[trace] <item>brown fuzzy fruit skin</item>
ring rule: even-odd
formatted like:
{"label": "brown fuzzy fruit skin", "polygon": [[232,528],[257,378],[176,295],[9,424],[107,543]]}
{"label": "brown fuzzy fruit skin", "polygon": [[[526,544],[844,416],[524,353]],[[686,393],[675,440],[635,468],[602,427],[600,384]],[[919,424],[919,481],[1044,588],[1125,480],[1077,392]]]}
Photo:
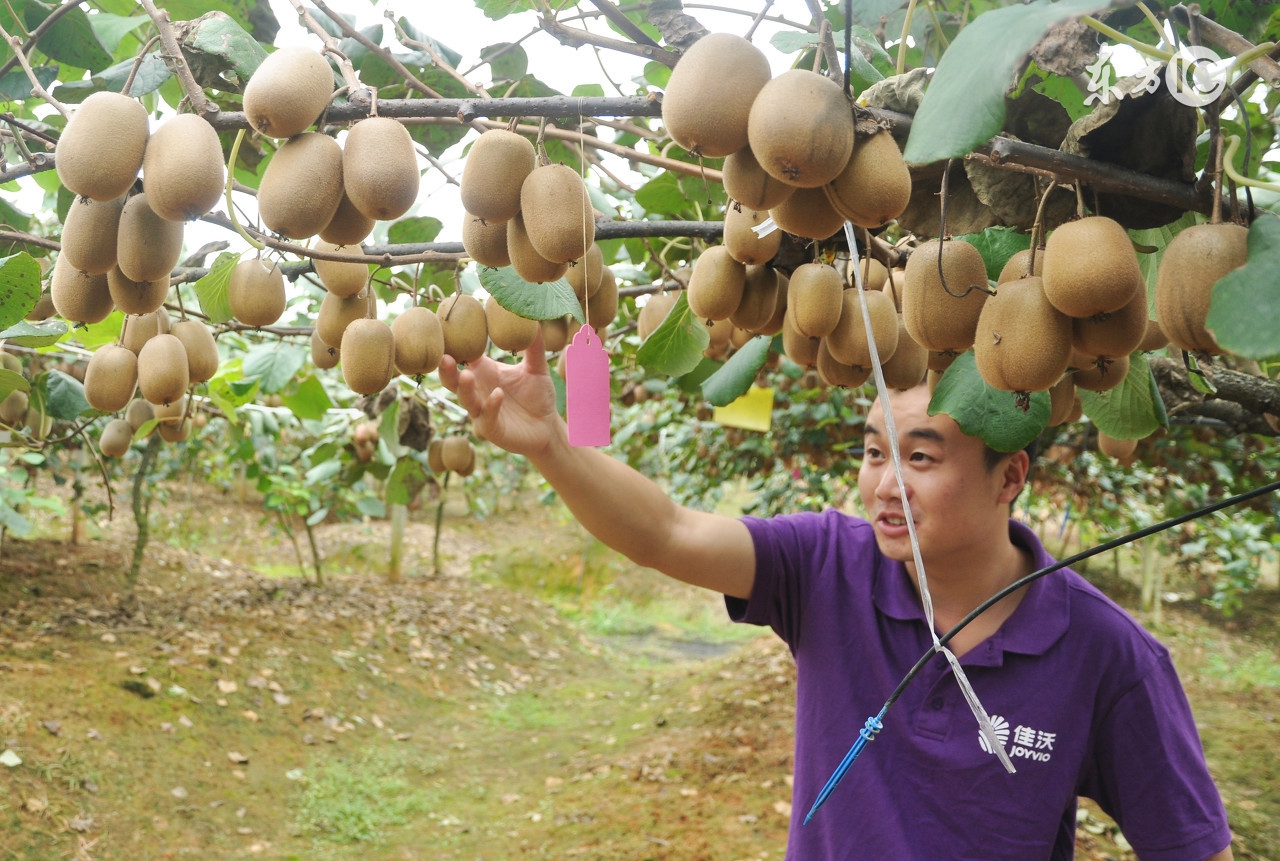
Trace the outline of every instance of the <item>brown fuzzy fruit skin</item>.
{"label": "brown fuzzy fruit skin", "polygon": [[987,384],[1002,391],[1019,392],[1045,391],[1058,382],[1066,372],[1071,358],[1071,320],[1047,301],[1040,277],[1031,276],[1003,284],[994,296],[988,297],[978,320],[973,348],[977,370]]}
{"label": "brown fuzzy fruit skin", "polygon": [[173,334],[158,334],[144,345],[137,358],[138,366],[138,385],[143,398],[153,405],[170,405],[183,398],[190,383],[187,355],[184,344]]}
{"label": "brown fuzzy fruit skin", "polygon": [[133,184],[142,165],[149,137],[148,112],[140,103],[120,93],[101,91],[89,95],[73,113],[59,139],[56,149],[56,172],[63,185],[76,194],[101,201],[107,201],[124,195]]}
{"label": "brown fuzzy fruit skin", "polygon": [[150,205],[157,214],[168,220],[182,222],[197,218],[210,210],[224,193],[226,175],[220,138],[212,125],[196,114],[179,114],[161,123],[149,140],[143,162],[143,181]]}
{"label": "brown fuzzy fruit skin", "polygon": [[1034,272],[1030,271],[1032,267],[1032,249],[1025,249],[1015,252],[1006,262],[997,279],[997,284],[1002,284],[1008,281],[1021,279],[1033,274],[1041,277],[1043,273],[1044,255],[1042,248],[1036,250],[1034,262]]}
{"label": "brown fuzzy fruit skin", "polygon": [[56,312],[53,302],[50,290],[45,290],[40,296],[35,306],[25,315],[24,319],[31,322],[39,322],[47,319]]}
{"label": "brown fuzzy fruit skin", "polygon": [[303,132],[317,120],[328,104],[335,87],[332,70],[324,56],[314,50],[300,46],[288,46],[276,50],[262,62],[246,84],[243,96],[244,113],[251,126],[260,133],[274,138],[290,138]]}
{"label": "brown fuzzy fruit skin", "polygon": [[1128,465],[1133,462],[1138,440],[1134,439],[1121,439],[1112,437],[1099,431],[1097,442],[1099,452],[1118,461],[1123,465]]}
{"label": "brown fuzzy fruit skin", "polygon": [[[328,292],[344,298],[356,295],[364,289],[369,279],[369,268],[366,264],[354,262],[329,260],[317,257],[312,259],[313,268],[317,276]],[[317,250],[335,252],[358,253],[358,251],[346,249],[321,240],[314,246]]]}
{"label": "brown fuzzy fruit skin", "polygon": [[264,170],[258,193],[259,214],[268,229],[291,239],[305,239],[316,234],[333,220],[343,196],[343,150],[332,138],[317,132],[307,132],[291,138],[281,145]]}
{"label": "brown fuzzy fruit skin", "polygon": [[1166,248],[1157,273],[1155,308],[1158,321],[1170,343],[1183,350],[1221,354],[1223,350],[1206,327],[1214,284],[1229,272],[1244,264],[1247,258],[1247,228],[1231,223],[1194,225],[1175,235]]}
{"label": "brown fuzzy fruit skin", "polygon": [[351,322],[343,331],[340,348],[343,378],[348,387],[358,394],[369,395],[381,392],[388,385],[395,374],[395,347],[394,336],[389,325],[379,319],[363,318]]}
{"label": "brown fuzzy fruit skin", "polygon": [[662,323],[677,301],[679,296],[675,293],[658,293],[651,295],[645,305],[641,308],[637,318],[637,333],[642,341],[646,340]]}
{"label": "brown fuzzy fruit skin", "polygon": [[700,39],[685,51],[672,71],[662,101],[663,124],[671,138],[695,156],[714,158],[727,156],[747,146],[749,117],[754,100],[771,78],[771,68],[765,55],[748,40],[730,33],[710,33]]}
{"label": "brown fuzzy fruit skin", "polygon": [[184,441],[189,438],[192,427],[191,419],[187,414],[188,405],[186,395],[170,403],[161,405],[155,405],[154,410],[157,421],[156,432],[163,440],[174,443]]}
{"label": "brown fuzzy fruit skin", "polygon": [[853,152],[855,136],[852,108],[840,85],[830,78],[806,69],[790,69],[766,83],[752,103],[748,121],[749,144],[760,165],[773,177],[800,188],[818,188],[835,179],[844,168]]}
{"label": "brown fuzzy fruit skin", "polygon": [[134,433],[138,431],[143,425],[155,418],[154,406],[142,398],[135,398],[126,406],[125,417]]}
{"label": "brown fuzzy fruit skin", "polygon": [[843,362],[831,352],[829,338],[821,338],[819,343],[815,366],[820,379],[828,386],[849,388],[853,388],[865,385],[872,373],[870,366],[854,366]]}
{"label": "brown fuzzy fruit skin", "polygon": [[467,154],[460,183],[460,199],[466,211],[492,225],[502,224],[513,218],[520,209],[521,185],[538,164],[533,144],[523,136],[505,129],[490,129],[481,134]]}
{"label": "brown fuzzy fruit skin", "polygon": [[136,281],[127,277],[118,266],[112,268],[107,274],[108,288],[115,307],[125,314],[136,315],[150,314],[162,308],[170,288],[170,279],[168,273],[152,281]]}
{"label": "brown fuzzy fruit skin", "polygon": [[834,330],[839,322],[843,307],[843,281],[834,267],[820,263],[806,263],[796,268],[791,274],[788,293],[788,312],[797,331],[810,338],[823,338]]}
{"label": "brown fuzzy fruit skin", "polygon": [[398,316],[390,323],[395,340],[395,364],[398,371],[407,376],[416,376],[432,372],[437,368],[444,353],[443,329],[435,312],[425,307],[413,306]]}
{"label": "brown fuzzy fruit skin", "polygon": [[786,200],[796,188],[772,176],[762,168],[748,145],[725,158],[722,168],[722,181],[727,194],[733,200],[748,208],[759,211],[769,210]]}
{"label": "brown fuzzy fruit skin", "polygon": [[562,317],[554,319],[539,321],[545,350],[550,353],[563,351],[569,342],[569,318]]}
{"label": "brown fuzzy fruit skin", "polygon": [[195,319],[187,319],[174,323],[170,332],[182,342],[187,354],[190,381],[194,383],[207,382],[216,374],[219,364],[219,356],[217,346],[211,331],[203,322]]}
{"label": "brown fuzzy fruit skin", "polygon": [[745,283],[745,266],[733,258],[724,245],[709,247],[696,260],[686,294],[689,307],[694,315],[704,321],[727,320],[740,305]]}
{"label": "brown fuzzy fruit skin", "polygon": [[[983,290],[969,287],[987,287],[986,269],[981,255],[973,245],[960,240],[951,240],[941,243],[937,240],[929,240],[919,245],[910,256],[904,274],[901,302],[906,329],[916,342],[933,352],[962,352],[973,345],[978,318],[989,295]],[[938,262],[940,252],[946,281],[945,287],[938,274]]]}
{"label": "brown fuzzy fruit skin", "polygon": [[1163,349],[1168,346],[1169,340],[1158,320],[1148,318],[1144,337],[1137,349],[1143,352],[1151,352]]}
{"label": "brown fuzzy fruit skin", "polygon": [[747,265],[742,296],[737,308],[730,316],[730,322],[743,331],[754,334],[760,332],[772,320],[778,299],[779,280],[777,271],[766,265]]}
{"label": "brown fuzzy fruit skin", "polygon": [[770,209],[769,213],[780,229],[799,237],[817,240],[827,239],[841,231],[845,218],[833,208],[823,188],[798,188],[784,201]]}
{"label": "brown fuzzy fruit skin", "polygon": [[882,372],[887,386],[892,389],[909,389],[918,385],[923,381],[928,370],[928,351],[913,340],[907,332],[901,314],[897,313],[896,320],[899,330],[897,347],[888,361],[882,362]]}
{"label": "brown fuzzy fruit skin", "polygon": [[511,265],[518,276],[529,283],[543,283],[558,280],[566,274],[569,267],[568,262],[557,263],[548,260],[535,249],[528,234],[522,212],[518,214],[506,222],[506,247]]}
{"label": "brown fuzzy fruit skin", "polygon": [[1043,254],[1044,259],[1042,277],[1046,296],[1055,307],[1068,316],[1085,318],[1116,311],[1125,306],[1144,282],[1136,252],[1125,229],[1118,222],[1103,216],[1091,216],[1061,225],[1049,235]]}
{"label": "brown fuzzy fruit skin", "polygon": [[[836,326],[824,339],[827,349],[836,360],[842,364],[870,369],[873,365],[871,352],[858,291],[854,288],[842,292],[842,309]],[[882,365],[893,357],[898,345],[898,315],[890,297],[880,291],[864,291],[874,339],[878,357]]]}
{"label": "brown fuzzy fruit skin", "polygon": [[120,197],[105,201],[96,201],[90,198],[78,197],[71,205],[64,220],[61,242],[62,253],[73,267],[87,274],[104,274],[116,265],[117,241],[120,217],[125,199]]}
{"label": "brown fuzzy fruit skin", "polygon": [[464,212],[462,240],[465,252],[478,263],[484,266],[499,268],[513,264],[507,247],[508,235],[508,222],[488,222],[469,212]]}
{"label": "brown fuzzy fruit skin", "polygon": [[797,329],[794,316],[793,307],[789,302],[784,318],[781,334],[784,354],[792,361],[804,368],[810,368],[815,367],[818,356],[820,340],[804,334]]}
{"label": "brown fuzzy fruit skin", "polygon": [[368,316],[369,304],[367,297],[360,295],[343,298],[327,292],[321,302],[316,319],[315,330],[322,341],[326,344],[340,348],[345,330],[353,322]]}
{"label": "brown fuzzy fruit skin", "polygon": [[522,317],[503,307],[491,294],[484,302],[484,307],[488,337],[498,349],[511,353],[517,353],[526,349],[531,345],[539,330],[538,321]]}
{"label": "brown fuzzy fruit skin", "polygon": [[587,322],[603,337],[607,329],[617,316],[619,298],[617,282],[612,270],[605,267],[602,271],[601,285],[595,294],[582,302],[583,311]]}
{"label": "brown fuzzy fruit skin", "polygon": [[1116,312],[1091,318],[1072,318],[1072,342],[1075,350],[1086,355],[1113,357],[1130,354],[1140,346],[1146,336],[1148,324],[1148,305],[1147,292],[1144,284],[1136,291],[1130,302]]}
{"label": "brown fuzzy fruit skin", "polygon": [[566,280],[573,289],[579,301],[595,295],[603,284],[605,279],[603,253],[598,244],[593,242],[581,259],[570,265],[565,275]]}
{"label": "brown fuzzy fruit skin", "polygon": [[898,146],[891,134],[883,131],[857,142],[851,156],[840,174],[823,187],[832,207],[855,225],[871,229],[882,227],[898,217],[906,208],[910,198],[912,186],[909,172]]}
{"label": "brown fuzzy fruit skin", "polygon": [[310,352],[311,358],[316,367],[320,369],[330,369],[337,366],[340,360],[339,349],[328,345],[320,338],[318,331],[313,329],[310,341]]}
{"label": "brown fuzzy fruit skin", "polygon": [[133,397],[138,383],[138,357],[126,347],[114,344],[104,344],[96,350],[87,364],[84,383],[84,395],[90,406],[103,412],[113,413],[125,408]]}
{"label": "brown fuzzy fruit skin", "polygon": [[112,420],[105,426],[99,439],[99,450],[104,457],[115,458],[124,456],[131,448],[133,429],[128,421],[124,419],[118,418]]}
{"label": "brown fuzzy fruit skin", "polygon": [[359,246],[373,229],[376,220],[365,215],[356,208],[345,189],[336,212],[326,226],[319,231],[320,238],[336,247],[341,246]]}
{"label": "brown fuzzy fruit skin", "polygon": [[1067,375],[1050,388],[1050,416],[1047,426],[1056,427],[1068,422],[1077,399],[1075,382],[1071,375]]}
{"label": "brown fuzzy fruit skin", "polygon": [[120,217],[117,236],[117,267],[129,279],[137,282],[154,281],[168,277],[180,258],[185,231],[183,223],[162,218],[151,208],[147,194],[143,192],[129,197],[124,204]]}
{"label": "brown fuzzy fruit skin", "polygon": [[725,211],[723,242],[729,253],[733,258],[746,265],[763,265],[772,260],[780,248],[783,235],[781,230],[772,230],[764,236],[758,236],[753,229],[760,225],[770,217],[769,212],[750,209],[744,206],[730,205]]}
{"label": "brown fuzzy fruit skin", "polygon": [[789,303],[790,280],[788,276],[778,271],[778,287],[776,301],[772,317],[755,333],[772,337],[781,332]]}
{"label": "brown fuzzy fruit skin", "polygon": [[441,300],[436,313],[442,328],[445,354],[450,355],[460,364],[475,361],[485,354],[488,343],[487,322],[483,305],[473,296],[462,293],[455,293]]}
{"label": "brown fuzzy fruit skin", "polygon": [[266,326],[276,323],[284,311],[287,300],[283,274],[278,265],[256,258],[248,258],[240,261],[233,270],[229,281],[227,301],[232,314],[243,323],[250,326]]}
{"label": "brown fuzzy fruit skin", "polygon": [[0,424],[13,428],[20,427],[26,417],[29,406],[29,396],[24,392],[15,389],[4,398],[0,400]]}
{"label": "brown fuzzy fruit skin", "polygon": [[547,164],[532,171],[521,186],[521,215],[530,242],[539,256],[552,263],[568,263],[582,257],[594,241],[595,230],[594,213],[586,185],[576,171],[564,164]]}
{"label": "brown fuzzy fruit skin", "polygon": [[355,124],[348,133],[343,148],[343,181],[346,193],[358,210],[367,217],[382,220],[393,220],[407,213],[416,201],[419,188],[420,176],[413,140],[403,124],[388,117],[371,117]]}
{"label": "brown fuzzy fruit skin", "polygon": [[106,274],[87,275],[76,269],[61,254],[55,262],[50,277],[50,296],[56,312],[68,322],[90,324],[102,321],[115,309]]}
{"label": "brown fuzzy fruit skin", "polygon": [[475,456],[474,447],[467,437],[454,435],[444,438],[440,452],[441,462],[445,469],[461,474],[469,474],[469,469],[474,466]]}
{"label": "brown fuzzy fruit skin", "polygon": [[1127,376],[1131,361],[1128,355],[1117,357],[1111,360],[1094,358],[1073,356],[1070,364],[1077,369],[1071,375],[1077,389],[1099,392],[1107,391],[1118,386]]}

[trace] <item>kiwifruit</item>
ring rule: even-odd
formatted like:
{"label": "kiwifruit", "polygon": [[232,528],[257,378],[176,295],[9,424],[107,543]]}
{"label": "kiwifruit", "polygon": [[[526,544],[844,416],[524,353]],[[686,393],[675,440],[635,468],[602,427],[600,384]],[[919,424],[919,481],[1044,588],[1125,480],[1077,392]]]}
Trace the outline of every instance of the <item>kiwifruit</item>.
{"label": "kiwifruit", "polygon": [[807,368],[816,366],[820,340],[809,336],[799,331],[795,324],[793,308],[789,301],[781,331],[783,350],[786,356],[799,366]]}
{"label": "kiwifruit", "polygon": [[227,299],[230,311],[240,322],[250,326],[269,326],[279,320],[285,309],[287,300],[283,273],[277,264],[255,257],[240,260],[232,271],[229,281]]}
{"label": "kiwifruit", "polygon": [[42,409],[40,404],[34,400],[29,400],[25,420],[25,424],[30,434],[37,440],[46,440],[52,429],[52,417]]}
{"label": "kiwifruit", "polygon": [[582,258],[594,240],[595,229],[594,212],[585,183],[576,171],[564,164],[547,164],[537,168],[528,175],[521,187],[521,216],[530,242],[539,256],[552,263],[567,263]]}
{"label": "kiwifruit", "polygon": [[1054,427],[1067,423],[1077,399],[1075,382],[1072,375],[1065,375],[1049,389],[1050,401],[1050,415],[1047,426]]}
{"label": "kiwifruit", "polygon": [[[855,137],[852,106],[839,84],[819,73],[806,69],[791,69],[768,81],[760,90],[751,105],[748,122],[748,140],[753,153],[764,170],[776,178],[800,188],[817,188],[835,179],[847,164],[853,151]],[[731,80],[725,83],[736,86],[738,82]]]}
{"label": "kiwifruit", "polygon": [[362,318],[352,321],[345,329],[341,338],[340,351],[343,377],[348,387],[358,394],[367,395],[379,393],[385,389],[395,375],[395,345],[394,336],[389,325],[380,319]]}
{"label": "kiwifruit", "polygon": [[128,348],[114,344],[104,344],[94,351],[86,367],[84,383],[84,395],[90,406],[103,412],[111,413],[124,409],[133,397],[138,383],[138,357]]}
{"label": "kiwifruit", "polygon": [[553,353],[563,351],[569,342],[569,317],[561,317],[552,319],[540,321],[540,325],[545,351]]}
{"label": "kiwifruit", "polygon": [[218,349],[212,333],[204,323],[195,319],[185,319],[174,324],[170,332],[182,342],[187,354],[190,383],[208,382],[217,372],[219,363]]}
{"label": "kiwifruit", "polygon": [[143,398],[134,398],[127,406],[125,412],[125,418],[135,433],[145,424],[155,418],[154,406]]}
{"label": "kiwifruit", "polygon": [[754,337],[754,333],[748,330],[740,328],[735,324],[732,329],[729,340],[730,346],[735,349],[739,349],[747,343]]}
{"label": "kiwifruit", "polygon": [[59,255],[53,267],[50,277],[50,296],[57,313],[68,322],[90,324],[102,321],[115,309],[106,274],[88,275],[74,268],[63,255]]}
{"label": "kiwifruit", "polygon": [[243,108],[249,124],[259,133],[276,138],[290,138],[304,131],[316,121],[327,106],[335,88],[332,67],[322,54],[304,46],[285,46],[268,55],[248,79],[243,94]]}
{"label": "kiwifruit", "polygon": [[605,267],[602,271],[601,285],[594,295],[587,298],[582,305],[587,322],[602,336],[617,316],[619,297],[617,282],[612,270]]}
{"label": "kiwifruit", "polygon": [[817,240],[826,239],[841,231],[846,219],[832,207],[826,195],[821,188],[798,188],[786,199],[770,209],[769,213],[779,228],[796,236]]}
{"label": "kiwifruit", "polygon": [[23,374],[23,366],[21,361],[15,354],[0,350],[0,367],[11,372],[19,374]]}
{"label": "kiwifruit", "polygon": [[521,185],[538,164],[533,144],[526,137],[506,129],[490,129],[481,134],[467,153],[460,184],[460,198],[465,211],[492,225],[502,224],[514,217],[520,209]]}
{"label": "kiwifruit", "polygon": [[1090,357],[1073,354],[1070,366],[1077,369],[1071,375],[1077,388],[1098,392],[1107,391],[1118,386],[1127,376],[1130,365],[1130,357],[1127,355],[1115,357],[1111,359]]}
{"label": "kiwifruit", "polygon": [[148,112],[138,101],[116,92],[98,91],[87,96],[69,119],[56,147],[56,172],[63,185],[75,194],[106,202],[124,195],[133,184],[142,166],[149,135]]}
{"label": "kiwifruit", "polygon": [[305,132],[284,142],[272,157],[263,173],[258,192],[258,209],[262,222],[268,229],[291,239],[304,239],[316,234],[332,221],[342,200],[343,190],[343,152],[338,143],[326,135],[318,132]]}
{"label": "kiwifruit", "polygon": [[474,467],[475,457],[474,447],[467,437],[458,435],[447,436],[443,441],[441,452],[441,461],[445,468],[460,474],[469,474],[469,470]]}
{"label": "kiwifruit", "polygon": [[852,154],[839,174],[822,188],[833,208],[854,224],[871,229],[880,228],[899,216],[906,208],[910,198],[912,185],[909,172],[900,150],[892,135],[886,131],[880,131],[856,142]]}
{"label": "kiwifruit", "polygon": [[882,262],[873,257],[868,256],[861,258],[851,259],[848,264],[848,271],[846,277],[846,283],[855,284],[855,269],[861,277],[863,289],[869,291],[884,291],[888,280],[888,271]]}
{"label": "kiwifruit", "polygon": [[464,212],[462,232],[462,241],[465,252],[478,263],[484,266],[498,268],[513,265],[507,247],[508,226],[506,222],[492,222],[484,220],[468,212]]}
{"label": "kiwifruit", "polygon": [[450,355],[460,364],[475,361],[485,354],[488,342],[487,320],[482,303],[473,296],[463,293],[455,293],[444,298],[439,304],[436,313],[441,324],[445,354]]}
{"label": "kiwifruit", "polygon": [[52,295],[50,290],[45,290],[40,296],[36,304],[24,317],[25,320],[32,322],[39,322],[47,319],[56,312],[53,302]]}
{"label": "kiwifruit", "polygon": [[399,373],[409,376],[417,376],[435,371],[444,353],[443,329],[435,312],[422,306],[412,306],[397,316],[390,324],[395,340],[395,365]]}
{"label": "kiwifruit", "polygon": [[973,347],[977,370],[987,384],[997,389],[1013,392],[1034,392],[1047,390],[1061,379],[1066,372],[1071,358],[1071,319],[1048,302],[1039,276],[1029,276],[1002,285],[985,303],[978,320]]}
{"label": "kiwifruit", "polygon": [[[370,270],[367,264],[356,262],[328,260],[317,257],[311,259],[313,268],[317,276],[327,291],[344,298],[355,295],[363,290],[369,279]],[[315,249],[321,251],[342,252],[346,249],[321,240],[314,245]]]}
{"label": "kiwifruit", "polygon": [[155,405],[156,433],[164,440],[168,442],[182,442],[189,438],[192,427],[191,418],[187,415],[188,409],[188,400],[185,395],[167,404]]}
{"label": "kiwifruit", "polygon": [[1140,346],[1147,332],[1148,316],[1148,303],[1146,287],[1143,282],[1128,303],[1117,311],[1088,318],[1072,318],[1072,344],[1076,350],[1087,355],[1113,357],[1130,354]]}
{"label": "kiwifruit", "polygon": [[763,52],[746,39],[731,33],[709,33],[690,46],[679,59],[672,71],[662,99],[662,119],[668,135],[693,155],[708,158],[724,157],[748,145],[748,121],[754,100],[771,77],[771,68]]}
{"label": "kiwifruit", "polygon": [[138,282],[156,281],[168,277],[181,256],[184,234],[184,223],[161,218],[150,206],[147,194],[143,192],[127,198],[121,213],[117,236],[117,267],[128,279]]}
{"label": "kiwifruit", "polygon": [[637,333],[642,341],[646,340],[661,324],[678,300],[678,295],[673,292],[661,292],[650,295],[647,301],[641,308],[637,316]]}
{"label": "kiwifruit", "polygon": [[1135,249],[1125,229],[1113,219],[1103,216],[1091,216],[1063,224],[1050,233],[1043,253],[1044,261],[1042,275],[1045,295],[1054,306],[1068,316],[1084,318],[1116,311],[1128,303],[1144,280]]}
{"label": "kiwifruit", "polygon": [[153,280],[139,281],[130,278],[116,265],[107,274],[108,289],[114,304],[122,313],[135,315],[150,314],[162,308],[170,288],[170,278],[167,272]]}
{"label": "kiwifruit", "polygon": [[[972,346],[978,318],[988,297],[986,268],[980,253],[974,246],[961,240],[940,241],[933,239],[922,243],[913,250],[905,268],[901,301],[905,324],[913,339],[928,350],[936,352],[962,352]],[[939,255],[946,284],[939,277]]]}
{"label": "kiwifruit", "polygon": [[555,281],[565,276],[569,267],[567,262],[556,263],[548,260],[537,252],[529,238],[522,212],[517,214],[506,222],[506,247],[511,265],[518,276],[525,281],[533,283],[541,283]]}
{"label": "kiwifruit", "polygon": [[359,211],[368,217],[383,220],[393,220],[405,214],[416,202],[419,187],[420,175],[413,139],[403,124],[389,117],[370,117],[355,124],[348,132],[343,148],[343,184],[347,195]]}
{"label": "kiwifruit", "polygon": [[339,348],[327,344],[321,339],[317,330],[313,329],[310,339],[310,353],[313,364],[320,369],[330,369],[337,366],[340,360]]}
{"label": "kiwifruit", "polygon": [[172,334],[158,334],[145,344],[137,357],[139,390],[143,397],[153,405],[169,405],[183,397],[190,383],[189,370],[186,349],[181,341]]}
{"label": "kiwifruit", "polygon": [[99,450],[104,457],[115,458],[124,456],[130,449],[132,442],[133,428],[127,420],[120,418],[116,418],[108,422],[103,429],[99,439]]}
{"label": "kiwifruit", "polygon": [[707,248],[696,260],[686,294],[689,307],[694,315],[703,320],[727,320],[740,304],[745,284],[745,266],[733,258],[725,246],[720,245]]}
{"label": "kiwifruit", "polygon": [[1044,249],[1040,248],[1035,250],[1034,272],[1031,271],[1032,249],[1028,248],[1017,251],[1008,258],[997,279],[997,285],[1008,281],[1021,279],[1033,274],[1041,277],[1043,273]]}
{"label": "kiwifruit", "polygon": [[593,242],[581,259],[571,263],[565,275],[566,280],[573,289],[580,302],[586,297],[594,296],[602,284],[605,277],[604,272],[605,267],[602,252],[598,244]]}
{"label": "kiwifruit", "polygon": [[789,303],[789,277],[778,270],[778,288],[776,302],[772,316],[757,332],[757,334],[772,336],[779,334],[782,330],[783,322]]}
{"label": "kiwifruit", "polygon": [[444,439],[438,436],[433,438],[428,442],[427,453],[427,464],[432,473],[438,475],[446,471],[446,468],[443,461],[443,449]]}
{"label": "kiwifruit", "polygon": [[777,305],[778,289],[778,273],[771,266],[750,264],[746,266],[742,296],[737,307],[729,318],[734,325],[749,333],[754,333],[766,326],[773,317]]}
{"label": "kiwifruit", "polygon": [[340,348],[344,331],[351,322],[368,316],[369,302],[367,295],[358,294],[350,297],[341,297],[327,292],[322,299],[316,318],[315,329],[323,343]]}
{"label": "kiwifruit", "polygon": [[758,235],[754,228],[764,223],[770,216],[770,212],[753,210],[744,206],[731,204],[726,210],[724,220],[723,244],[733,258],[746,265],[763,265],[772,260],[780,248],[783,235],[782,231],[775,229],[763,236]]}
{"label": "kiwifruit", "polygon": [[124,203],[123,196],[102,202],[85,197],[78,197],[71,203],[64,221],[61,242],[62,253],[76,269],[89,274],[104,274],[116,265],[117,241],[120,216]]}
{"label": "kiwifruit", "polygon": [[963,351],[947,350],[943,351],[928,351],[927,366],[930,371],[935,371],[940,374],[950,367]]}
{"label": "kiwifruit", "polygon": [[872,370],[869,366],[852,366],[839,360],[830,350],[829,338],[821,338],[818,342],[817,354],[815,366],[819,376],[827,386],[852,388],[864,385],[871,376]]}
{"label": "kiwifruit", "polygon": [[1137,350],[1144,352],[1151,352],[1163,349],[1169,344],[1169,340],[1158,320],[1154,319],[1148,319],[1144,336]]}
{"label": "kiwifruit", "polygon": [[822,263],[806,263],[797,267],[791,274],[788,292],[788,312],[792,317],[795,328],[809,338],[822,338],[834,330],[840,319],[843,305],[843,284],[840,275],[833,266]]}
{"label": "kiwifruit", "polygon": [[768,174],[759,164],[748,145],[727,156],[722,166],[722,182],[729,197],[744,206],[757,211],[769,210],[786,200],[793,192],[795,187]]}
{"label": "kiwifruit", "polygon": [[195,114],[188,113],[173,116],[160,124],[149,140],[143,161],[143,185],[150,207],[162,218],[179,222],[192,220],[209,211],[223,195],[227,183],[221,142],[212,124]]}
{"label": "kiwifruit", "polygon": [[919,385],[924,378],[928,369],[928,351],[913,340],[907,331],[901,314],[896,312],[895,316],[898,327],[898,338],[896,348],[888,360],[882,362],[882,372],[887,386],[892,389],[909,389]]}
{"label": "kiwifruit", "polygon": [[539,330],[538,321],[523,317],[509,310],[500,304],[494,296],[489,295],[483,303],[486,319],[488,337],[497,348],[508,353],[517,353],[526,349],[531,345]]}
{"label": "kiwifruit", "polygon": [[358,210],[346,192],[345,187],[336,211],[326,226],[319,231],[319,238],[335,246],[359,246],[372,230],[375,224],[375,219],[369,217]]}
{"label": "kiwifruit", "polygon": [[709,338],[708,346],[704,350],[704,354],[712,358],[717,358],[725,354],[728,348],[734,325],[726,319],[721,320],[710,320],[706,321]]}
{"label": "kiwifruit", "polygon": [[1166,246],[1157,273],[1155,308],[1159,324],[1171,343],[1180,349],[1218,354],[1224,352],[1206,326],[1214,284],[1229,272],[1244,264],[1247,258],[1247,228],[1232,223],[1194,225],[1181,231]]}
{"label": "kiwifruit", "polygon": [[1112,458],[1124,465],[1129,465],[1133,462],[1138,442],[1136,439],[1120,439],[1099,431],[1097,439],[1098,449],[1100,453]]}
{"label": "kiwifruit", "polygon": [[[842,291],[842,307],[836,325],[824,338],[827,350],[841,364],[866,368],[872,367],[872,357],[859,295],[855,288]],[[898,341],[898,315],[889,296],[879,291],[864,291],[868,314],[879,360],[882,364],[888,361],[896,352]]]}
{"label": "kiwifruit", "polygon": [[0,424],[13,428],[19,427],[25,420],[29,406],[29,398],[28,394],[19,390],[13,390],[7,396],[0,400]]}

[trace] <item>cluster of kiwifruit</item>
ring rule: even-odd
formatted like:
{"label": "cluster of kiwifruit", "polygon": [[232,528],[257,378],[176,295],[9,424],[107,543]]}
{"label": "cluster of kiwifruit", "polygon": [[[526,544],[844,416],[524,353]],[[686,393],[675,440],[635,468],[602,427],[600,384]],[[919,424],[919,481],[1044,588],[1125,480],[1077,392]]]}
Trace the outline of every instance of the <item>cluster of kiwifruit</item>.
{"label": "cluster of kiwifruit", "polygon": [[476,451],[470,439],[464,435],[457,434],[444,437],[435,437],[428,443],[427,454],[428,466],[432,472],[438,475],[450,470],[462,477],[470,476],[476,468]]}
{"label": "cluster of kiwifruit", "polygon": [[353,425],[351,432],[352,445],[356,459],[363,463],[369,462],[373,457],[377,449],[380,438],[380,432],[377,423],[372,421],[362,421]]}

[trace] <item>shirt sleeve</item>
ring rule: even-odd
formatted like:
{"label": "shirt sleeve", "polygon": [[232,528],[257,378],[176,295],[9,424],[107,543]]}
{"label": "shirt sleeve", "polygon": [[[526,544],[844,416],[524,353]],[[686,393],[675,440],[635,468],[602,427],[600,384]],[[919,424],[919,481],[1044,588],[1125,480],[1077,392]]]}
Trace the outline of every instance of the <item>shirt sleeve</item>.
{"label": "shirt sleeve", "polygon": [[1166,652],[1130,690],[1122,694],[1100,725],[1094,749],[1093,773],[1085,779],[1080,794],[1093,798],[1116,821],[1142,861],[1183,861],[1206,858],[1230,845],[1231,837],[1223,804],[1208,768],[1190,707],[1169,656]]}

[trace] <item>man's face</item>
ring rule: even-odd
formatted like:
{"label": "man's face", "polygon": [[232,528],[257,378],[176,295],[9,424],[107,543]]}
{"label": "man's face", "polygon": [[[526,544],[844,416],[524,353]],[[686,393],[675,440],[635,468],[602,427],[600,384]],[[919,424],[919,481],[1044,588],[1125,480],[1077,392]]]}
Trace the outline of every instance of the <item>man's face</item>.
{"label": "man's face", "polygon": [[[1008,503],[1011,499],[1002,467],[987,471],[984,461],[985,445],[979,438],[965,435],[953,419],[943,414],[928,416],[929,390],[924,386],[889,394],[896,427],[904,481],[925,565],[945,566],[949,557],[957,561],[992,550],[990,542],[1007,536]],[[860,496],[883,554],[905,563],[912,560],[911,543],[899,486],[892,466],[890,448],[882,402],[877,400],[868,414],[864,438],[865,454],[858,478]]]}

